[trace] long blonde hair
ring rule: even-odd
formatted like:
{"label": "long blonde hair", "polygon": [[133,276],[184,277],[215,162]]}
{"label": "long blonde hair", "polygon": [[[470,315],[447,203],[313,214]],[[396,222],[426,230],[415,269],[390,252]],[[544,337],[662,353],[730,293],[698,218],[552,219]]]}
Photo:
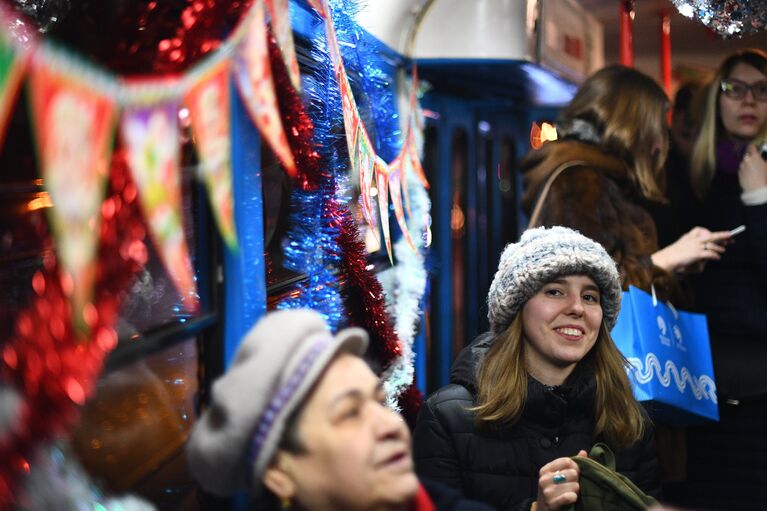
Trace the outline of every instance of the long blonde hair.
{"label": "long blonde hair", "polygon": [[767,53],[759,49],[750,48],[739,50],[729,57],[721,64],[714,77],[707,87],[705,107],[699,133],[692,150],[690,167],[692,187],[698,198],[704,198],[707,193],[714,176],[717,163],[716,158],[716,143],[718,137],[724,135],[724,128],[721,122],[719,108],[720,89],[721,81],[729,77],[734,67],[738,64],[742,63],[752,66],[767,76]]}
{"label": "long blonde hair", "polygon": [[[668,152],[668,129],[666,123],[666,113],[670,104],[664,90],[649,76],[630,68],[616,65],[603,68],[586,80],[569,104],[563,109],[558,122],[563,123],[578,119],[591,123],[598,133],[600,147],[624,161],[632,171],[629,177],[644,197],[653,200],[664,200],[663,179],[664,165]],[[654,152],[650,149],[660,142],[659,151]]]}
{"label": "long blonde hair", "polygon": [[[508,328],[498,336],[486,353],[478,368],[476,405],[473,409],[480,427],[507,427],[516,423],[522,415],[527,399],[528,374],[524,359],[525,344],[522,325],[522,314],[518,313]],[[595,345],[579,364],[594,374],[596,385],[594,417],[595,421],[595,435],[603,435],[607,441],[617,447],[627,447],[642,439],[645,425],[643,412],[635,399],[625,369],[628,363],[614,344],[606,327],[602,324]]]}

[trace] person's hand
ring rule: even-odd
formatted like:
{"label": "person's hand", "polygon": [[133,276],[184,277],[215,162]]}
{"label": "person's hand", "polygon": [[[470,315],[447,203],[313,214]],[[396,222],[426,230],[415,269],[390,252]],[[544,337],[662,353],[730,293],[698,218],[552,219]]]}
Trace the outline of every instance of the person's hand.
{"label": "person's hand", "polygon": [[749,144],[745,154],[740,164],[738,172],[738,178],[743,192],[748,192],[762,188],[767,187],[767,162],[760,155],[758,150],[754,144]]}
{"label": "person's hand", "polygon": [[[568,457],[563,457],[554,460],[541,468],[539,472],[538,493],[536,511],[549,511],[558,510],[577,501],[580,489],[579,482],[579,468],[575,461]],[[587,456],[587,452],[582,450],[577,454],[581,456]]]}
{"label": "person's hand", "polygon": [[729,231],[722,231],[712,232],[702,227],[695,227],[670,245],[656,252],[651,256],[653,264],[670,272],[682,272],[701,271],[706,262],[713,260],[719,260],[731,238]]}

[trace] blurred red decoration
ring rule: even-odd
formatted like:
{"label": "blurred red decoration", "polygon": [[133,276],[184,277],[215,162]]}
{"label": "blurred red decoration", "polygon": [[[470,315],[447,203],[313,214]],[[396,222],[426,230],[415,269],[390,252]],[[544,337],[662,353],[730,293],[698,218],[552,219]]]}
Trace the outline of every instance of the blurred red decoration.
{"label": "blurred red decoration", "polygon": [[[35,274],[32,284],[36,293],[30,305],[17,316],[14,336],[3,344],[3,355],[0,364],[0,382],[14,389],[21,398],[22,404],[19,415],[0,442],[0,459],[10,462],[0,464],[0,509],[6,509],[14,502],[16,485],[34,460],[38,446],[66,432],[78,417],[78,406],[83,404],[93,391],[107,353],[117,345],[117,336],[114,327],[122,300],[137,271],[145,264],[147,256],[145,241],[146,231],[136,201],[135,186],[131,180],[122,152],[115,154],[111,168],[109,191],[103,205],[94,299],[87,314],[92,325],[92,338],[77,337],[72,327],[71,309],[58,277],[59,265],[52,251],[45,256],[42,268]],[[38,234],[50,247],[50,234],[41,222]]]}

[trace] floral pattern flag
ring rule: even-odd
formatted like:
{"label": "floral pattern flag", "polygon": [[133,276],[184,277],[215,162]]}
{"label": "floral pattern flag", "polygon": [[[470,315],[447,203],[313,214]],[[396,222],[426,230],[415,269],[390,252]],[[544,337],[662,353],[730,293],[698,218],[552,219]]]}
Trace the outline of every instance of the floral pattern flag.
{"label": "floral pattern flag", "polygon": [[192,130],[200,160],[200,175],[206,185],[210,202],[222,237],[229,248],[235,250],[237,246],[233,201],[231,155],[229,73],[229,61],[224,60],[203,79],[188,92],[184,102],[189,110]]}
{"label": "floral pattern flag", "polygon": [[259,0],[253,5],[249,31],[235,57],[235,74],[236,82],[250,115],[262,135],[282,164],[288,174],[295,179],[297,175],[296,164],[288,143],[281,120],[269,60],[263,1]]}
{"label": "floral pattern flag", "polygon": [[127,149],[129,166],[137,186],[139,200],[155,244],[166,269],[180,293],[185,308],[192,312],[197,310],[198,299],[191,261],[183,229],[181,203],[181,183],[179,163],[179,147],[178,106],[175,102],[163,105],[148,107],[135,107],[124,110],[121,121],[121,135]]}
{"label": "floral pattern flag", "polygon": [[111,100],[70,79],[39,66],[33,66],[30,76],[30,99],[34,129],[44,185],[54,206],[49,208],[50,220],[56,244],[56,251],[62,266],[62,287],[73,305],[74,326],[81,331],[87,331],[93,315],[85,314],[92,297],[96,266],[94,261],[98,244],[101,206],[104,198],[115,118],[115,107]]}

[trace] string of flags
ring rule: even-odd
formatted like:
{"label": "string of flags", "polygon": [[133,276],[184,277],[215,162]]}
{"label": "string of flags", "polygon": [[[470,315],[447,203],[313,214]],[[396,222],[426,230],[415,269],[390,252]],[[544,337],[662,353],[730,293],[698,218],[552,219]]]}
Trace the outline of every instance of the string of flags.
{"label": "string of flags", "polygon": [[[180,162],[181,133],[178,116],[187,116],[199,158],[199,177],[205,184],[220,234],[231,251],[238,248],[232,195],[231,136],[229,97],[231,77],[258,131],[291,177],[296,177],[297,169],[280,118],[268,52],[268,21],[278,43],[293,86],[300,92],[300,79],[289,14],[289,0],[256,0],[226,41],[218,49],[181,74],[126,79],[90,63],[48,41],[22,30],[0,33],[0,144],[20,87],[27,77],[38,158],[45,188],[55,206],[48,209],[54,238],[61,261],[61,284],[72,304],[77,329],[87,331],[101,205],[105,196],[107,175],[115,135],[125,148],[138,199],[160,258],[180,293],[185,307],[191,312],[198,308],[196,283],[182,224]],[[415,147],[414,134],[418,129],[415,96],[417,77],[414,72],[408,126],[400,154],[389,164],[377,155],[359,112],[343,63],[328,0],[309,0],[309,4],[324,18],[329,51],[342,96],[344,125],[352,172],[359,177],[362,215],[375,234],[379,229],[373,211],[372,187],[375,182],[381,228],[390,261],[392,252],[389,224],[389,198],[401,231],[410,246],[415,250],[405,217],[411,217],[405,174],[412,171],[426,188],[428,184]],[[6,28],[11,17],[6,8],[0,8],[0,20]]]}

